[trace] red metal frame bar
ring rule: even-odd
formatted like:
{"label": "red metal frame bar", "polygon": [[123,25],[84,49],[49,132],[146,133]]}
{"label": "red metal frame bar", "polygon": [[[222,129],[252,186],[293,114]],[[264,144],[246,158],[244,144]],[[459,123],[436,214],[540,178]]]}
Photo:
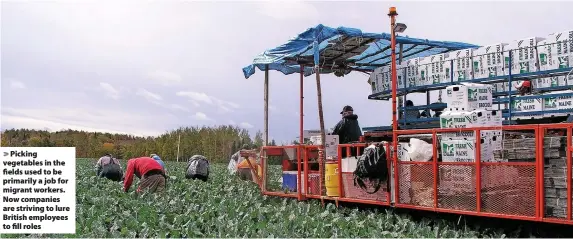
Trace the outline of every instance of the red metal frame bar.
{"label": "red metal frame bar", "polygon": [[573,209],[572,210],[573,205],[571,205],[571,201],[573,200],[571,193],[571,187],[573,187],[573,182],[571,181],[573,176],[573,172],[571,172],[572,165],[571,153],[573,150],[573,146],[571,145],[573,140],[573,139],[570,138],[573,137],[573,134],[571,133],[573,126],[568,126],[570,127],[567,127],[567,176],[567,220],[571,220],[571,217],[573,217],[572,213]]}
{"label": "red metal frame bar", "polygon": [[[386,153],[387,151],[386,156],[387,161],[388,175],[389,175],[388,180],[390,181],[392,176],[391,165],[390,149],[390,145],[389,143],[385,143]],[[393,189],[389,188],[387,190],[387,197],[386,195],[388,205],[391,205],[392,201],[391,194],[391,190]],[[388,184],[391,188],[392,187],[392,185],[389,181]]]}
{"label": "red metal frame bar", "polygon": [[[342,167],[341,163],[342,159],[341,154],[342,156],[342,147],[339,145],[337,148],[337,160],[339,176],[338,178],[339,184],[339,195],[342,199],[344,196],[344,187],[342,177]],[[348,153],[348,148],[347,151]]]}
{"label": "red metal frame bar", "polygon": [[433,189],[434,191],[434,207],[438,209],[438,184],[439,180],[438,179],[439,175],[437,157],[438,156],[436,144],[438,144],[437,136],[435,132],[432,135],[432,141],[434,145],[432,152],[433,156],[432,159],[433,163],[434,181]]}
{"label": "red metal frame bar", "polygon": [[476,147],[475,149],[476,153],[475,163],[476,181],[476,210],[478,213],[481,212],[481,132],[479,129],[475,131],[475,135]]}
{"label": "red metal frame bar", "polygon": [[[303,181],[302,182],[301,171],[302,165],[301,163],[303,155],[304,135],[304,115],[303,111],[304,107],[303,100],[304,102],[304,92],[303,88],[304,68],[305,67],[301,66],[300,75],[300,105],[299,112],[300,110],[299,119],[299,131],[300,139],[299,137],[300,144],[297,149],[298,161],[298,174],[297,178],[298,186],[298,199],[301,200],[304,198],[302,193],[303,189],[301,185]],[[304,174],[304,178],[306,179],[308,175],[308,170],[305,169]],[[305,194],[308,190],[308,182],[305,182],[305,188],[306,186]]]}
{"label": "red metal frame bar", "polygon": [[540,130],[540,128],[536,129],[534,134],[536,138],[536,152],[535,150],[536,156],[536,166],[535,170],[536,174],[536,195],[536,214],[537,218],[544,218],[544,186],[544,152],[543,148],[544,140],[544,129]]}

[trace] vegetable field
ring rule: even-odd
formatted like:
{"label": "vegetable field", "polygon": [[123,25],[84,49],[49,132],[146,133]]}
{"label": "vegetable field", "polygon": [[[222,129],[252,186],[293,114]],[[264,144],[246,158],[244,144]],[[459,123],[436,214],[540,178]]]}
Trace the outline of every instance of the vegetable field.
{"label": "vegetable field", "polygon": [[[77,235],[26,235],[30,237],[87,237],[91,238],[114,237],[176,237],[279,237],[283,238],[316,237],[438,237],[477,237],[486,236],[501,237],[502,233],[473,231],[464,226],[458,226],[444,221],[412,220],[408,216],[398,215],[391,212],[358,209],[347,207],[336,209],[332,203],[323,208],[318,200],[299,202],[295,200],[262,196],[259,189],[254,183],[241,180],[227,174],[226,165],[212,165],[212,176],[208,182],[185,180],[184,175],[185,163],[166,162],[170,179],[165,193],[161,195],[135,195],[133,186],[128,194],[122,192],[122,184],[95,177],[93,171],[95,160],[79,159],[77,165]],[[10,237],[19,235],[4,235],[1,237]]]}

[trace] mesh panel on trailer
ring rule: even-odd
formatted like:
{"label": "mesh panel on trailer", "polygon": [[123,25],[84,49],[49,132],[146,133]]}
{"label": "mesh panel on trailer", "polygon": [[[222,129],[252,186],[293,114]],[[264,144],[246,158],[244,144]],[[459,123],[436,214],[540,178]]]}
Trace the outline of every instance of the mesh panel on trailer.
{"label": "mesh panel on trailer", "polygon": [[407,204],[426,207],[433,207],[434,198],[433,181],[434,183],[433,169],[433,165],[429,164],[423,164],[419,165],[413,164],[404,164],[399,162],[398,165],[400,175],[398,179],[400,191],[399,195],[398,202],[402,204]]}
{"label": "mesh panel on trailer", "polygon": [[475,166],[465,165],[439,165],[438,198],[438,207],[449,209],[471,211],[476,211],[477,207],[476,192],[476,177]]}
{"label": "mesh panel on trailer", "polygon": [[[359,187],[354,185],[354,174],[349,172],[343,172],[342,174],[343,180],[344,196],[348,198],[352,198],[370,200],[378,201],[387,202],[387,185],[385,181],[379,190],[375,194],[370,194],[365,191]],[[366,185],[370,185],[368,181],[365,181]]]}
{"label": "mesh panel on trailer", "polygon": [[535,217],[535,198],[536,194],[535,185],[535,166],[495,165],[484,165],[481,169],[482,184],[481,199],[482,212],[510,215],[528,216]]}

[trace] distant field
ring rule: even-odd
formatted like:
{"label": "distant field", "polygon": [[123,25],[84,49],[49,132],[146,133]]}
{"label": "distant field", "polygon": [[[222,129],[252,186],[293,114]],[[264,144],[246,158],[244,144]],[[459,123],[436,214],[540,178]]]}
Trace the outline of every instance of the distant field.
{"label": "distant field", "polygon": [[[415,221],[406,216],[383,212],[345,208],[336,209],[332,203],[323,208],[317,200],[302,202],[290,199],[261,196],[259,188],[252,182],[242,181],[235,177],[228,175],[225,164],[212,165],[212,177],[209,182],[191,181],[184,179],[185,163],[166,162],[169,175],[175,178],[168,182],[167,190],[164,195],[135,195],[133,186],[130,194],[122,193],[122,184],[94,177],[93,166],[96,160],[78,159],[77,164],[77,235],[28,235],[28,237],[81,237],[85,238],[122,237],[277,237],[285,238],[302,237],[379,237],[461,237],[502,236],[493,232],[486,235],[467,229],[457,229],[446,222],[425,220]],[[16,235],[2,235],[2,237],[12,237]],[[281,173],[277,172],[273,172],[276,177]]]}

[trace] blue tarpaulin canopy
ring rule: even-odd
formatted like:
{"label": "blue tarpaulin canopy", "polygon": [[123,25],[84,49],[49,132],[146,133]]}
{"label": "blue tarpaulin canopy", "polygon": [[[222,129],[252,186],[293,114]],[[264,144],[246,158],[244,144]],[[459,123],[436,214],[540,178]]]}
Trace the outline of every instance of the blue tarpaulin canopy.
{"label": "blue tarpaulin canopy", "polygon": [[[268,64],[269,70],[279,71],[286,75],[300,72],[303,65],[305,77],[315,73],[313,66],[320,65],[320,73],[334,73],[339,76],[347,74],[352,71],[372,72],[377,67],[391,64],[391,34],[385,33],[364,33],[359,29],[344,27],[332,28],[320,24],[315,27],[310,28],[282,45],[266,51],[255,57],[252,64],[243,68],[244,77],[248,78],[255,73],[256,67],[263,72]],[[398,36],[396,38],[397,46],[401,44],[403,61],[417,57],[422,57],[456,50],[479,47],[476,45],[458,42],[438,41]]]}

